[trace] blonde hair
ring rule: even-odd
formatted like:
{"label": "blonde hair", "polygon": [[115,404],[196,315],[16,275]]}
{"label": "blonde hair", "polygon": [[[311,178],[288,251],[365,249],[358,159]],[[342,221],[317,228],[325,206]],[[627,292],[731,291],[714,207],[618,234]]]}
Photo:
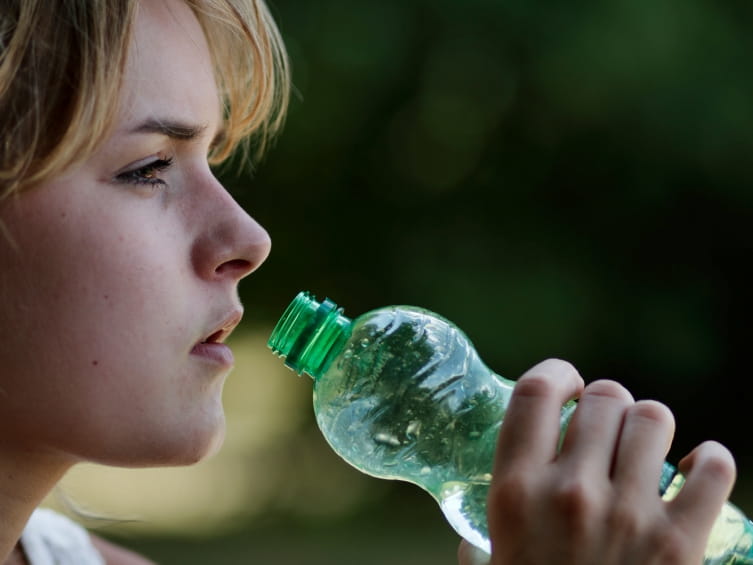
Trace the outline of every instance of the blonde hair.
{"label": "blonde hair", "polygon": [[[2,0],[0,7],[0,199],[50,178],[90,155],[108,132],[113,122],[138,0]],[[289,64],[280,34],[263,0],[184,0],[193,10],[205,31],[215,66],[216,79],[224,104],[224,136],[213,149],[210,160],[214,165],[225,160],[241,145],[248,152],[250,139],[258,156],[282,125],[290,91]]]}

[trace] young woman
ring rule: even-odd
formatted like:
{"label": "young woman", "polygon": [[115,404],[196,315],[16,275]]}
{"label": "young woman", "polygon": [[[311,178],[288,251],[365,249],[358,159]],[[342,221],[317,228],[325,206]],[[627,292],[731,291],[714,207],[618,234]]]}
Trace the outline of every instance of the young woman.
{"label": "young woman", "polygon": [[[236,285],[262,263],[271,249],[268,234],[230,198],[210,169],[250,137],[256,150],[280,127],[288,93],[287,60],[277,31],[262,0],[4,0],[0,5],[0,371],[0,563],[143,564],[145,559],[88,534],[68,520],[35,508],[71,466],[82,461],[124,466],[192,464],[217,450],[223,437],[222,383],[233,365],[232,353],[223,342],[243,316]],[[494,564],[601,564],[700,563],[705,537],[735,478],[730,454],[716,444],[703,444],[685,461],[688,484],[673,503],[662,503],[656,492],[659,469],[673,432],[668,410],[657,403],[636,402],[617,384],[601,380],[586,387],[570,364],[552,359],[534,368],[520,380],[502,431],[489,508]],[[563,401],[579,396],[581,400],[560,456],[556,452],[558,414]],[[467,565],[480,557],[461,544],[460,562]]]}
{"label": "young woman", "polygon": [[[15,545],[33,509],[71,465],[83,460],[126,466],[190,464],[217,450],[223,435],[222,384],[233,363],[231,351],[222,343],[244,313],[237,296],[237,282],[258,267],[270,250],[268,234],[236,204],[211,173],[209,161],[223,158],[248,132],[269,133],[278,126],[286,92],[284,58],[277,34],[262,2],[184,2],[180,0],[56,2],[21,0],[1,3],[0,44],[3,50],[0,77],[3,200],[0,209],[0,280],[2,344],[0,358],[0,556],[31,554],[36,549]],[[121,562],[104,551],[107,562]]]}

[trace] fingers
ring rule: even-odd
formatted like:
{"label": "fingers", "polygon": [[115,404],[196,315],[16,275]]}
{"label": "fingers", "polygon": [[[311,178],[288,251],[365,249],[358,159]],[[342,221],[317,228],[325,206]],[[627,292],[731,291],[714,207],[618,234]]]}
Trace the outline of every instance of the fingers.
{"label": "fingers", "polygon": [[736,477],[735,461],[729,451],[717,442],[709,441],[701,444],[680,462],[679,469],[686,477],[686,481],[676,498],[669,503],[669,511],[675,518],[697,526],[700,531],[709,531],[726,500],[729,496]]}
{"label": "fingers", "polygon": [[612,479],[616,486],[626,497],[656,497],[664,460],[670,447],[675,427],[674,418],[668,407],[658,402],[645,400],[637,402],[627,409],[612,472]]}
{"label": "fingers", "polygon": [[501,428],[494,468],[494,474],[501,473],[507,465],[532,463],[538,464],[544,461],[551,461],[555,455],[560,433],[559,419],[562,406],[568,401],[578,396],[583,388],[583,380],[571,364],[561,360],[551,359],[538,364],[528,371],[517,381]]}
{"label": "fingers", "polygon": [[458,549],[458,561],[459,565],[490,565],[490,555],[466,541],[462,540]]}
{"label": "fingers", "polygon": [[572,472],[584,471],[593,476],[605,478],[609,476],[616,447],[619,442],[624,417],[628,408],[634,404],[634,400],[628,391],[616,382],[603,380],[591,383],[584,389],[573,417],[568,427],[559,459],[562,464],[572,467]]}
{"label": "fingers", "polygon": [[[703,443],[680,463],[680,471],[686,474],[686,482],[674,499],[666,503],[658,493],[659,481],[674,431],[674,418],[667,407],[655,401],[635,401],[623,387],[613,381],[596,381],[584,387],[583,381],[571,364],[550,359],[529,370],[515,385],[500,432],[488,502],[488,524],[495,563],[598,563],[602,564],[701,563],[710,530],[731,490],[735,477],[734,461],[728,451],[716,442]],[[464,542],[458,550],[459,565],[488,565],[490,561],[487,555]],[[564,403],[580,397],[558,455],[560,416]]]}

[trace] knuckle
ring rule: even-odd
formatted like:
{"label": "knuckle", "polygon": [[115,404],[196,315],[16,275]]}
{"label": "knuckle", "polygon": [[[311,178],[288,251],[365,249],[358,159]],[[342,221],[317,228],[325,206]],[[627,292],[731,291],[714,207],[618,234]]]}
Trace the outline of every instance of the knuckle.
{"label": "knuckle", "polygon": [[549,396],[556,393],[558,387],[554,381],[545,374],[536,372],[529,372],[518,380],[514,388],[514,393],[516,396],[531,397],[542,397]]}
{"label": "knuckle", "polygon": [[586,534],[590,521],[597,517],[598,505],[592,490],[584,481],[577,478],[571,478],[558,484],[552,495],[553,507],[558,514],[567,518],[563,522],[570,529],[569,534],[578,538]]}
{"label": "knuckle", "polygon": [[509,472],[499,477],[495,476],[490,487],[487,500],[490,528],[496,525],[501,529],[507,529],[511,526],[527,523],[531,505],[534,503],[532,499],[532,491],[529,481],[524,473]]}
{"label": "knuckle", "polygon": [[576,368],[569,362],[557,359],[549,359],[536,365],[524,373],[518,380],[515,387],[515,394],[526,396],[541,396],[553,394],[560,394],[564,391],[575,391],[582,388],[583,382]]}
{"label": "knuckle", "polygon": [[655,528],[649,533],[649,541],[652,553],[656,558],[656,562],[668,565],[685,565],[688,561],[689,557],[695,548],[695,544],[675,528],[667,527]]}
{"label": "knuckle", "polygon": [[712,480],[721,482],[727,484],[734,482],[736,475],[736,467],[734,459],[729,451],[725,447],[718,443],[713,441],[708,441],[701,444],[697,449],[695,467],[696,472],[700,472],[705,475],[710,476]]}
{"label": "knuckle", "polygon": [[606,397],[628,402],[628,403],[633,402],[633,397],[625,387],[614,381],[603,379],[589,383],[586,387],[583,394],[584,396],[588,395],[602,397]]}
{"label": "knuckle", "polygon": [[620,500],[611,505],[607,513],[606,522],[608,529],[622,539],[633,539],[641,531],[641,521],[636,511],[635,505],[626,500]]}
{"label": "knuckle", "polygon": [[630,417],[634,417],[649,421],[656,424],[668,426],[674,428],[675,423],[673,414],[667,406],[659,402],[651,400],[640,400],[630,407],[628,414]]}
{"label": "knuckle", "polygon": [[565,360],[557,358],[549,358],[540,362],[530,370],[540,370],[548,372],[577,372],[574,366],[569,362]]}
{"label": "knuckle", "polygon": [[577,374],[577,370],[573,364],[568,361],[562,359],[554,358],[549,358],[544,361],[540,364],[549,367],[552,372],[556,372],[560,374]]}

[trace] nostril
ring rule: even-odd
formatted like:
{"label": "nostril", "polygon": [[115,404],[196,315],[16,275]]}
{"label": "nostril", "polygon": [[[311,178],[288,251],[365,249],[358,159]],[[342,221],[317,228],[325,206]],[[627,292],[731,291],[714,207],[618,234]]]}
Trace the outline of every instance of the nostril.
{"label": "nostril", "polygon": [[222,263],[215,269],[215,273],[219,275],[226,274],[233,274],[243,276],[253,270],[251,261],[243,259],[233,259]]}

